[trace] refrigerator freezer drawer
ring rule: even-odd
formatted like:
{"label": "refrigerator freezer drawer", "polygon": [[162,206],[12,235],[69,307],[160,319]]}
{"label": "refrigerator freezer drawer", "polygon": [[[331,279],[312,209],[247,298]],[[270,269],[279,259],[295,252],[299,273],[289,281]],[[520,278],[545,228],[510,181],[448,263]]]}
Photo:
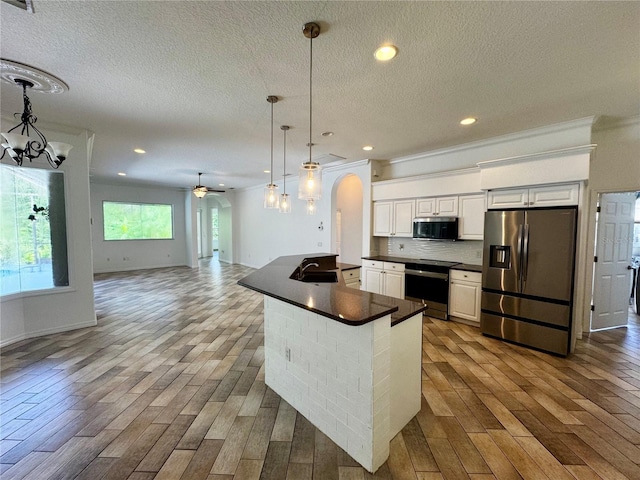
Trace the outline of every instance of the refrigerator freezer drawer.
{"label": "refrigerator freezer drawer", "polygon": [[499,338],[560,355],[567,356],[569,349],[569,332],[511,319],[497,315],[488,314],[483,312],[481,316],[481,330],[483,334],[490,336]]}
{"label": "refrigerator freezer drawer", "polygon": [[502,314],[530,319],[539,322],[555,325],[562,327],[568,328],[571,322],[571,309],[569,305],[563,305],[536,300],[527,299],[504,294],[493,293],[484,291],[482,293],[482,310],[487,310],[498,315]]}

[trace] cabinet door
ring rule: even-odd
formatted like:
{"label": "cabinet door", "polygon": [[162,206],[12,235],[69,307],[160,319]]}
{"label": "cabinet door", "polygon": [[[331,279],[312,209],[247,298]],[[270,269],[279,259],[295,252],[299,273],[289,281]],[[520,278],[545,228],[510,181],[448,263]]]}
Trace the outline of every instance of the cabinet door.
{"label": "cabinet door", "polygon": [[416,216],[418,217],[433,216],[435,213],[436,203],[435,198],[423,198],[421,199],[417,199],[416,204]]}
{"label": "cabinet door", "polygon": [[449,315],[472,321],[479,322],[481,286],[476,283],[464,282],[455,280],[450,282],[450,304]]}
{"label": "cabinet door", "polygon": [[529,200],[529,189],[507,189],[505,190],[493,190],[488,192],[488,208],[491,209],[514,208],[527,207]]}
{"label": "cabinet door", "polygon": [[454,216],[454,217],[458,215],[458,199],[457,195],[452,197],[436,197],[436,214],[440,216]]}
{"label": "cabinet door", "polygon": [[486,198],[484,194],[468,195],[459,197],[459,233],[458,238],[466,240],[482,240],[484,228],[484,214],[486,210]]}
{"label": "cabinet door", "polygon": [[385,287],[383,294],[393,297],[397,298],[404,299],[405,287],[405,278],[404,273],[400,273],[391,271],[385,271],[384,277]]}
{"label": "cabinet door", "polygon": [[373,236],[390,236],[392,232],[392,224],[393,202],[382,201],[378,201],[373,203],[374,217],[374,224],[373,229],[374,231]]}
{"label": "cabinet door", "polygon": [[579,184],[562,185],[553,185],[541,187],[534,187],[529,189],[529,206],[534,207],[559,206],[563,206],[578,205],[579,188]]}
{"label": "cabinet door", "polygon": [[394,204],[393,227],[392,235],[399,237],[412,237],[413,233],[413,221],[415,210],[415,200],[408,200],[406,201],[395,201]]}
{"label": "cabinet door", "polygon": [[363,268],[363,284],[362,289],[373,293],[384,294],[382,290],[383,282],[383,271],[379,269]]}

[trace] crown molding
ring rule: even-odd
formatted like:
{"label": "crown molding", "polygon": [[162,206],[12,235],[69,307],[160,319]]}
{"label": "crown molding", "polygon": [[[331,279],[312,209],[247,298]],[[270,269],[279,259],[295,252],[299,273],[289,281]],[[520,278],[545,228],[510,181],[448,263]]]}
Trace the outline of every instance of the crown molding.
{"label": "crown molding", "polygon": [[372,185],[380,186],[381,185],[390,185],[398,183],[405,183],[408,181],[418,181],[441,177],[450,177],[458,175],[467,175],[479,173],[479,166],[453,170],[448,170],[426,174],[407,177],[403,177],[373,182]]}
{"label": "crown molding", "polygon": [[444,155],[444,154],[459,153],[470,150],[530,138],[553,133],[557,133],[568,130],[579,128],[591,127],[594,123],[596,116],[592,116],[574,120],[550,125],[504,135],[483,140],[476,141],[444,148],[392,159],[389,163],[393,164],[406,162]]}
{"label": "crown molding", "polygon": [[514,164],[526,161],[561,157],[573,155],[589,154],[598,146],[595,144],[586,145],[537,153],[517,156],[509,157],[481,162],[477,163],[478,168],[483,169],[506,165]]}

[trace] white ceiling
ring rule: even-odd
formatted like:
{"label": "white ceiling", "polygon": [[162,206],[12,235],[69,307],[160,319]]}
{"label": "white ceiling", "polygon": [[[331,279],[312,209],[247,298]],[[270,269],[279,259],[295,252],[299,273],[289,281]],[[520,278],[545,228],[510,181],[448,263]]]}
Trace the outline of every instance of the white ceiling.
{"label": "white ceiling", "polygon": [[[62,95],[32,94],[33,111],[42,121],[86,128],[96,133],[91,171],[92,177],[184,187],[194,185],[201,170],[203,183],[237,188],[268,183],[270,116],[266,95],[278,95],[282,100],[274,105],[275,129],[274,177],[282,175],[282,124],[289,124],[287,164],[291,172],[308,154],[309,76],[309,41],[301,32],[304,22],[317,21],[324,31],[314,42],[314,158],[334,154],[352,161],[368,158],[387,159],[592,115],[624,117],[640,113],[640,2],[442,2],[270,1],[266,2],[172,1],[35,1],[35,15],[1,2],[1,56],[51,72],[69,84],[70,91]],[[1,84],[2,114],[21,111],[20,88]],[[399,55],[389,63],[378,63],[372,55],[376,47],[387,42],[399,47]],[[464,128],[457,123],[466,116],[478,116],[478,124]],[[144,156],[133,153],[135,146],[146,149]],[[376,146],[373,152],[361,151],[367,143]],[[332,137],[320,136],[323,131],[336,132]],[[128,173],[125,179],[115,176],[120,171]]]}

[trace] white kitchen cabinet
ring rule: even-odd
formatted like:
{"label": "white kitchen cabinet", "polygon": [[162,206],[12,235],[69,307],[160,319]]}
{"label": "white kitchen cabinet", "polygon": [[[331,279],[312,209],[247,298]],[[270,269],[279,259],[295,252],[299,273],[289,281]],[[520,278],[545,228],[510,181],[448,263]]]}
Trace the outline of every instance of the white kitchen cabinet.
{"label": "white kitchen cabinet", "polygon": [[352,268],[354,269],[343,270],[342,272],[344,281],[346,286],[351,288],[360,289],[360,268]]}
{"label": "white kitchen cabinet", "polygon": [[415,212],[415,200],[409,200],[387,201],[377,201],[373,203],[374,217],[373,236],[379,236],[412,237],[413,231],[413,220]]}
{"label": "white kitchen cabinet", "polygon": [[480,320],[481,294],[481,278],[482,276],[480,272],[472,272],[452,269],[450,270],[449,309],[449,315],[456,318],[479,324]]}
{"label": "white kitchen cabinet", "polygon": [[518,189],[503,189],[492,190],[488,192],[488,209],[515,208],[530,207],[563,206],[578,205],[579,197],[579,184],[559,184],[555,185],[550,185]]}
{"label": "white kitchen cabinet", "polygon": [[397,263],[369,260],[363,260],[362,265],[362,289],[371,292],[403,299],[405,294],[405,275],[404,273],[405,265],[401,263]]}
{"label": "white kitchen cabinet", "polygon": [[458,204],[459,208],[458,238],[465,240],[482,240],[484,231],[484,214],[486,210],[486,198],[485,194],[477,194],[475,195],[469,195],[459,196]]}
{"label": "white kitchen cabinet", "polygon": [[450,196],[448,197],[441,197],[421,198],[416,200],[416,217],[435,216],[458,216],[458,196]]}

